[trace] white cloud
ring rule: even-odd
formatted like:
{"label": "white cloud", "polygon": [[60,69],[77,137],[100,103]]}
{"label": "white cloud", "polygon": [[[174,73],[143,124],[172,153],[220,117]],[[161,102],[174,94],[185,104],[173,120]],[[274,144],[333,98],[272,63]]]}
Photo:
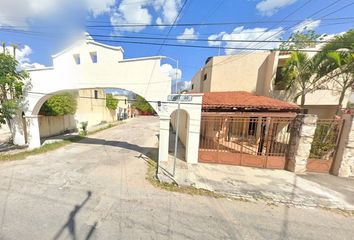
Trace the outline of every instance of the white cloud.
{"label": "white cloud", "polygon": [[[27,45],[26,45],[22,48],[20,48],[16,49],[16,58],[19,63],[20,68],[22,69],[26,69],[41,68],[45,67],[44,65],[37,63],[31,63],[29,56],[30,55],[33,53],[32,49]],[[13,54],[13,47],[8,46],[6,49],[7,50],[9,54]]]}
{"label": "white cloud", "polygon": [[263,0],[256,5],[256,9],[264,16],[271,16],[276,13],[279,9],[290,5],[296,2],[298,0]]}
{"label": "white cloud", "polygon": [[87,6],[89,11],[91,11],[94,16],[97,16],[106,12],[109,12],[111,7],[113,7],[115,3],[115,0],[86,0],[87,2]]}
{"label": "white cloud", "polygon": [[185,43],[187,39],[188,40],[194,40],[198,39],[198,33],[194,31],[196,30],[193,28],[185,28],[185,29],[182,35],[178,36],[177,37],[178,41],[181,42]]}
{"label": "white cloud", "polygon": [[[152,16],[149,12],[147,6],[148,2],[138,2],[135,0],[123,0],[117,9],[112,12],[110,19],[112,25],[125,24],[150,24],[152,21]],[[119,33],[120,32],[128,31],[129,32],[138,32],[145,29],[145,25],[140,27],[125,27],[123,28],[115,27],[115,31]]]}
{"label": "white cloud", "polygon": [[11,26],[16,27],[21,26],[27,26],[32,19],[48,19],[60,14],[62,22],[67,20],[64,16],[70,15],[70,19],[74,19],[78,16],[85,15],[85,13],[89,12],[96,16],[110,11],[110,8],[115,4],[115,0],[80,0],[76,1],[70,0],[1,0],[1,5],[0,26]]}
{"label": "white cloud", "polygon": [[214,41],[216,40],[220,40],[226,32],[219,32],[221,33],[210,35],[208,38],[208,40],[211,40],[207,42],[209,43],[207,44],[210,46],[220,46],[222,42],[220,41]]}
{"label": "white cloud", "polygon": [[305,20],[299,24],[292,28],[293,32],[302,32],[308,30],[313,30],[317,28],[320,25],[321,21],[322,20],[317,20],[307,19]]}
{"label": "white cloud", "polygon": [[[278,40],[283,33],[283,29],[281,27],[274,29],[260,28],[246,29],[243,27],[237,27],[230,33],[223,32],[209,36],[209,39],[219,39],[225,41],[224,47],[235,48],[251,48],[272,49],[278,47],[280,43],[275,43],[269,42],[265,43],[253,42],[225,42],[228,40],[251,40],[256,39],[260,41],[265,40]],[[233,49],[225,49],[225,54],[235,54],[241,52],[249,51],[251,50]],[[222,43],[218,42],[213,42],[209,41],[209,46],[218,46]]]}
{"label": "white cloud", "polygon": [[164,74],[172,79],[172,81],[181,79],[182,75],[182,73],[181,69],[173,68],[172,65],[168,64],[164,64],[162,65],[161,66],[161,70]]}
{"label": "white cloud", "polygon": [[179,8],[181,5],[181,0],[154,0],[152,4],[152,5],[157,13],[161,12],[161,15],[156,19],[156,23],[159,24],[172,24],[176,18],[178,14]]}

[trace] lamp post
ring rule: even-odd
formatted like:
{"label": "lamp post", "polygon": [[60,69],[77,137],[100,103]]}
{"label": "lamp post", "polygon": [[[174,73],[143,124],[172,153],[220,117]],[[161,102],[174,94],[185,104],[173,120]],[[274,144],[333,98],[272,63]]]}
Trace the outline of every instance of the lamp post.
{"label": "lamp post", "polygon": [[179,61],[170,57],[165,56],[164,58],[174,61],[176,64],[175,79],[175,91],[176,95],[178,93],[177,89],[178,85],[178,73],[179,65]]}

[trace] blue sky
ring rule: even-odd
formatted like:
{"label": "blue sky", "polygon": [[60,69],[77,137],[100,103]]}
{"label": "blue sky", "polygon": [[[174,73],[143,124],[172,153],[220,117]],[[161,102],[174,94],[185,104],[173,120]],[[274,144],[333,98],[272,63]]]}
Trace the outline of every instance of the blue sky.
{"label": "blue sky", "polygon": [[[153,24],[171,24],[177,16],[179,10],[183,4],[184,0],[78,0],[74,6],[71,0],[2,0],[2,9],[0,15],[0,41],[19,44],[18,58],[24,67],[51,66],[51,55],[59,51],[70,43],[71,38],[81,32],[87,31],[92,35],[106,35],[107,37],[93,37],[97,39],[133,41],[142,41],[138,39],[125,39],[108,36],[165,37],[170,27],[113,28],[110,24],[132,24],[136,23]],[[309,29],[313,29],[322,34],[338,34],[353,27],[354,20],[354,2],[349,0],[222,0],[188,0],[177,23],[236,22],[231,25],[205,26],[175,27],[171,30],[169,37],[177,39],[166,43],[194,45],[219,46],[221,42],[196,42],[195,39],[254,39],[263,40],[268,38],[272,40],[285,39],[295,30],[301,30],[305,26]],[[149,56],[158,54],[168,56],[179,60],[183,81],[189,81],[197,71],[204,63],[207,57],[222,54],[239,54],[240,52],[222,49],[223,43],[220,49],[208,49],[173,47],[166,46],[159,52],[159,46],[104,42],[105,44],[120,45],[125,49],[125,58]],[[231,47],[253,47],[272,48],[277,46],[272,43],[262,44],[234,43],[227,43]],[[164,69],[174,76],[174,61],[164,61]],[[353,19],[337,19],[335,18],[353,17]],[[145,40],[160,43],[162,40]],[[35,35],[34,31],[47,33]],[[105,24],[104,28],[92,27]]]}

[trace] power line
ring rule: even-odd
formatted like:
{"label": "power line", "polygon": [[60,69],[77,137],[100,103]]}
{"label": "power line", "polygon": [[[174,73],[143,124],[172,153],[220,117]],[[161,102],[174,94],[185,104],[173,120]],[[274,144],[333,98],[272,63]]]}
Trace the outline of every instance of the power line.
{"label": "power line", "polygon": [[[200,39],[180,38],[171,38],[151,37],[131,36],[113,36],[96,34],[92,34],[89,36],[96,37],[114,38],[133,39],[156,40],[164,40],[164,39],[172,41],[184,41],[205,42],[234,42],[245,43],[249,42],[270,43],[283,43],[287,42],[304,43],[327,43],[331,41],[326,40],[297,40],[299,41],[293,40],[262,40],[246,39],[248,40],[242,39]],[[342,42],[345,43],[349,43],[347,42]]]}
{"label": "power line", "polygon": [[[167,23],[158,24],[144,23],[140,23],[118,24],[112,24],[111,22],[105,21],[91,20],[87,20],[87,22],[98,22],[105,23],[105,25],[87,25],[84,27],[91,28],[104,28],[119,27],[123,28],[142,27],[180,27],[203,26],[213,26],[224,25],[222,26],[231,25],[248,25],[259,24],[282,23],[292,23],[307,20],[305,19],[298,19],[286,20],[280,19],[282,20],[274,20],[252,21],[245,21],[223,22],[213,22],[191,23],[178,23],[174,25]],[[347,17],[343,17],[327,18],[324,17],[320,19],[310,19],[314,21],[318,20],[325,21],[330,21],[347,20],[354,19],[351,15]],[[22,28],[26,28],[29,26],[17,25],[10,25],[7,27]],[[40,28],[51,28],[51,26],[37,25],[33,27]],[[354,3],[350,3],[349,5],[343,6],[340,10],[354,4]],[[326,15],[326,16],[338,12],[336,11],[333,12]]]}
{"label": "power line", "polygon": [[[306,18],[307,19],[311,18],[315,16],[319,13],[324,11],[341,1],[342,0],[338,0],[316,11]],[[283,29],[273,34],[264,40],[267,40],[279,34],[284,31],[287,31],[293,27],[294,27],[304,21],[298,21],[298,22],[291,26],[289,26],[283,30]],[[285,17],[284,20],[290,16],[294,14],[300,10],[309,3],[312,1],[310,0],[306,2],[294,11]],[[215,65],[219,65],[222,64],[228,60],[229,59],[226,59],[221,62]],[[246,56],[250,54],[254,52],[250,52],[250,53],[243,55]],[[316,20],[323,20],[320,18]],[[260,44],[256,44],[256,46],[258,45]],[[250,45],[249,43],[248,47]]]}
{"label": "power line", "polygon": [[[172,31],[173,27],[177,22],[182,12],[188,1],[189,0],[185,0],[183,4],[179,10],[178,13],[175,18],[172,25],[169,29],[162,44],[160,44],[160,46],[158,50],[156,55],[159,56],[162,49],[166,44],[166,38],[168,38],[171,31]],[[156,62],[155,62],[152,70],[150,76],[147,87],[146,88],[144,96],[145,96],[148,89],[154,72],[156,67]]]}

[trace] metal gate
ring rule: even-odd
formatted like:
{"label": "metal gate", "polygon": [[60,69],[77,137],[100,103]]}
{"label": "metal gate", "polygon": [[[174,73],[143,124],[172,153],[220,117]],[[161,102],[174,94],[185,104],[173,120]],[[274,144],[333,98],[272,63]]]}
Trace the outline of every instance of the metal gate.
{"label": "metal gate", "polygon": [[256,167],[263,168],[284,169],[285,165],[285,156],[288,151],[291,125],[294,118],[288,117],[250,116],[244,116],[240,117],[239,116],[202,116],[201,127],[199,153],[199,161],[207,163],[217,163]]}
{"label": "metal gate", "polygon": [[310,154],[307,164],[307,171],[314,172],[329,172],[332,166],[337,150],[338,146],[338,142],[340,138],[344,121],[345,120],[339,119],[319,119],[317,122],[314,138],[312,142]]}

